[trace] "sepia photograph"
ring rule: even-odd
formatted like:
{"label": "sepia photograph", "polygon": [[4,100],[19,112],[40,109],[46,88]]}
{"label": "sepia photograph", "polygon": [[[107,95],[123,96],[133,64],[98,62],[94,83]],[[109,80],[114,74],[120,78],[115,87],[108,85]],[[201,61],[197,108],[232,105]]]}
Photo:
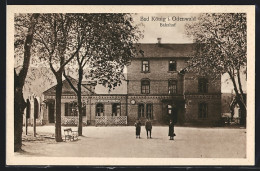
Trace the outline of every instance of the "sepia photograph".
{"label": "sepia photograph", "polygon": [[79,6],[26,6],[7,6],[7,103],[7,165],[152,165],[254,165],[254,119],[255,115],[254,58],[255,47],[254,43],[254,6],[195,6]]}

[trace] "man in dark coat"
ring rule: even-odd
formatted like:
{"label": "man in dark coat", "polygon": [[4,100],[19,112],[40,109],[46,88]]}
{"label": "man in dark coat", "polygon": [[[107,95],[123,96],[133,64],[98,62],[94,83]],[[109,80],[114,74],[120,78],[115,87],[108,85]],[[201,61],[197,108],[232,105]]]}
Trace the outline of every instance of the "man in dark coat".
{"label": "man in dark coat", "polygon": [[150,134],[150,138],[151,138],[152,124],[150,120],[151,119],[147,119],[146,124],[145,122],[145,126],[147,134],[147,139],[148,137],[148,131]]}
{"label": "man in dark coat", "polygon": [[140,120],[137,120],[135,124],[136,130],[136,138],[140,137],[138,138],[140,139],[141,125],[141,124]]}
{"label": "man in dark coat", "polygon": [[174,140],[174,136],[176,136],[174,132],[174,123],[171,119],[170,121],[169,126],[169,131],[168,136],[170,136],[170,140]]}

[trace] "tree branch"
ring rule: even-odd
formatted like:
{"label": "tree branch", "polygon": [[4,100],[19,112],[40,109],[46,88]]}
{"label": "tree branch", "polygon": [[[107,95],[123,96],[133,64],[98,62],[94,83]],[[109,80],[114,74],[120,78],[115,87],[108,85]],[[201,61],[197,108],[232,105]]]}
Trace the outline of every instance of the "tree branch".
{"label": "tree branch", "polygon": [[228,72],[229,75],[233,84],[236,95],[237,99],[238,97],[240,101],[245,109],[247,109],[245,104],[244,103],[241,98],[241,95],[238,91],[234,76],[231,72]]}
{"label": "tree branch", "polygon": [[78,90],[76,88],[72,83],[68,77],[65,72],[65,69],[63,73],[63,74],[66,79],[71,87],[75,92],[77,94],[78,94]]}
{"label": "tree branch", "polygon": [[240,75],[240,70],[237,70],[237,75],[238,83],[239,87],[238,85],[240,92],[240,97],[242,100],[243,105],[246,107],[245,101],[244,98],[244,93],[242,89],[242,87]]}
{"label": "tree branch", "polygon": [[75,51],[69,59],[60,66],[60,69],[66,66],[74,57],[78,52],[80,50],[81,46],[83,43],[82,41],[78,46],[77,50]]}
{"label": "tree branch", "polygon": [[52,64],[52,56],[50,56],[49,59],[49,65],[51,69],[51,70],[55,75],[56,77],[57,75],[56,76],[57,70],[56,72]]}

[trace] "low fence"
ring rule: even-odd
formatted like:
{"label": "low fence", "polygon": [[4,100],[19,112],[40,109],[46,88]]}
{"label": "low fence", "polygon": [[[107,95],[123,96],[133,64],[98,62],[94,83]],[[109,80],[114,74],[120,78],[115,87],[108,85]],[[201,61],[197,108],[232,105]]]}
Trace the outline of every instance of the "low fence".
{"label": "low fence", "polygon": [[[72,126],[73,125],[77,125],[78,123],[78,116],[61,116],[61,125],[65,125],[64,126],[68,125]],[[82,121],[83,125],[87,125],[86,117],[82,117]]]}
{"label": "low fence", "polygon": [[118,126],[123,125],[127,125],[127,116],[96,116],[95,121],[96,126],[102,126],[100,125],[111,126],[109,125],[113,126],[112,125]]}

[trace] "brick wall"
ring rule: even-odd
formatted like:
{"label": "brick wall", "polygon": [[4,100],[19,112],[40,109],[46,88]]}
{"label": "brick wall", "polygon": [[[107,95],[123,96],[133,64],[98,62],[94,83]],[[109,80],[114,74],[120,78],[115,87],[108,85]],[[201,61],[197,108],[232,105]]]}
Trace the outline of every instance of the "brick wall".
{"label": "brick wall", "polygon": [[[190,123],[204,125],[212,125],[217,124],[221,117],[221,95],[188,95],[190,96],[186,96],[186,100],[185,119],[185,123],[188,124]],[[202,102],[206,103],[208,106],[208,114],[207,118],[199,118],[199,103],[203,103]]]}

